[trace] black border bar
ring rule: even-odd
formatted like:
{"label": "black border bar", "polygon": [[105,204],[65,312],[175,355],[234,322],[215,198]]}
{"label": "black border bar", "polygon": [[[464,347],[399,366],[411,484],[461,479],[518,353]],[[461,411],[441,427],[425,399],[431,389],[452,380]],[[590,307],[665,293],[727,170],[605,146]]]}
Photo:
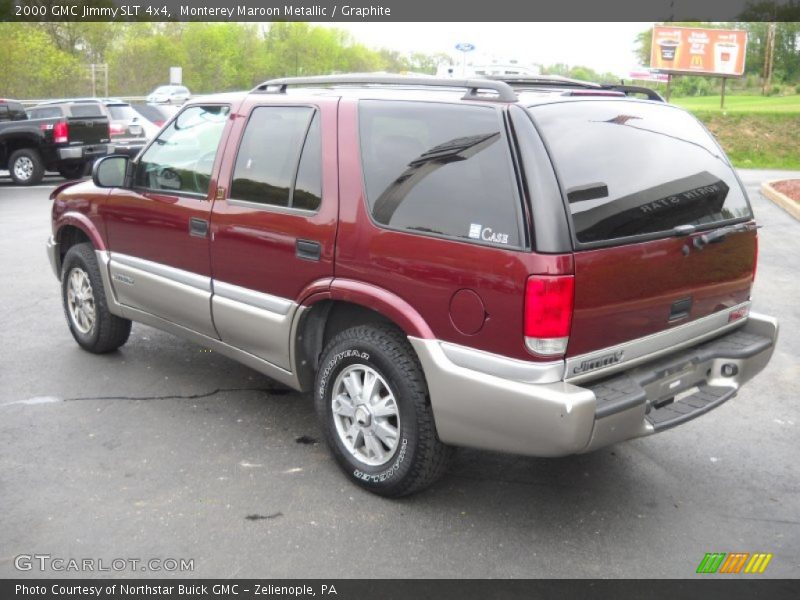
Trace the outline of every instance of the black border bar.
{"label": "black border bar", "polygon": [[314,579],[302,580],[120,579],[74,579],[0,580],[0,597],[6,600],[58,600],[82,598],[103,600],[178,599],[290,600],[315,598],[320,599],[440,600],[539,599],[593,599],[684,600],[779,600],[800,598],[800,580],[761,579],[759,575],[730,577],[708,575],[695,580],[652,580],[634,579],[612,580],[489,580],[485,579],[469,580],[334,580]]}
{"label": "black border bar", "polygon": [[[270,21],[395,22],[485,22],[528,21],[532,22],[689,21],[800,21],[800,0],[560,0],[556,2],[513,0],[493,0],[489,2],[467,2],[458,0],[341,0],[34,0],[0,0],[0,21],[209,21],[266,22]],[[602,43],[603,29],[598,29],[597,42]]]}

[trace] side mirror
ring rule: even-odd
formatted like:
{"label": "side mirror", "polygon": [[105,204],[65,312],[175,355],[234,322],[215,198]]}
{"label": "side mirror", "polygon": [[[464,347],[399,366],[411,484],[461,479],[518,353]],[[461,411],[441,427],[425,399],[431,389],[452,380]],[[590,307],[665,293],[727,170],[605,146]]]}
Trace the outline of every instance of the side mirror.
{"label": "side mirror", "polygon": [[124,187],[129,163],[129,157],[121,155],[111,155],[99,159],[94,163],[92,171],[92,178],[95,185],[102,188],[107,188]]}

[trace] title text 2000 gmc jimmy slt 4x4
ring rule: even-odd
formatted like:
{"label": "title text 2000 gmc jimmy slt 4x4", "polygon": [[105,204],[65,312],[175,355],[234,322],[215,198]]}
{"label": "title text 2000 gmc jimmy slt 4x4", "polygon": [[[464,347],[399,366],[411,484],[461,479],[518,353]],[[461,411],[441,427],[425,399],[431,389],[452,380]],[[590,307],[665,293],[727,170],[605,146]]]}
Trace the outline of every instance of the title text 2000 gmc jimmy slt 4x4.
{"label": "title text 2000 gmc jimmy slt 4x4", "polygon": [[426,487],[444,471],[455,445],[538,456],[578,454],[682,424],[727,401],[770,360],[777,334],[776,320],[750,312],[750,293],[756,267],[757,232],[746,193],[719,145],[690,114],[664,103],[630,98],[619,92],[534,81],[512,87],[507,82],[336,76],[269,81],[247,94],[221,95],[190,101],[135,160],[111,155],[96,164],[92,180],[56,189],[49,255],[60,282],[68,325],[79,345],[94,353],[110,352],[125,343],[133,320],[181,335],[241,362],[293,388],[312,392],[332,454],[350,478],[378,494],[397,497]]}

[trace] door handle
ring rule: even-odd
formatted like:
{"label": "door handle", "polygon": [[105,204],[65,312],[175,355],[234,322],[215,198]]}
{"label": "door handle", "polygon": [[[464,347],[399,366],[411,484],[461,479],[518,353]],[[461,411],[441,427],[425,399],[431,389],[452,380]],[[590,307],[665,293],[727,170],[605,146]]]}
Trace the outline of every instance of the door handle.
{"label": "door handle", "polygon": [[189,231],[191,236],[198,237],[207,237],[209,228],[209,223],[207,220],[191,217],[189,224]]}
{"label": "door handle", "polygon": [[303,240],[298,239],[296,242],[296,257],[307,260],[319,261],[321,256],[321,244],[315,241]]}

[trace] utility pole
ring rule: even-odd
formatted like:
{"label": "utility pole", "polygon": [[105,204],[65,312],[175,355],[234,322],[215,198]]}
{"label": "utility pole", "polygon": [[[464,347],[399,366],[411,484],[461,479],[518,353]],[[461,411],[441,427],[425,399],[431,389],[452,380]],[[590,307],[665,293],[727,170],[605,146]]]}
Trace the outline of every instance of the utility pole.
{"label": "utility pole", "polygon": [[104,96],[108,98],[108,63],[103,63],[97,64],[92,62],[89,66],[91,73],[91,81],[92,97],[97,97],[97,77],[98,73],[102,74],[104,78],[103,81]]}
{"label": "utility pole", "polygon": [[776,23],[768,23],[767,36],[765,48],[765,57],[763,73],[763,82],[762,95],[768,95],[770,91],[773,72],[774,60],[774,49],[775,43]]}

